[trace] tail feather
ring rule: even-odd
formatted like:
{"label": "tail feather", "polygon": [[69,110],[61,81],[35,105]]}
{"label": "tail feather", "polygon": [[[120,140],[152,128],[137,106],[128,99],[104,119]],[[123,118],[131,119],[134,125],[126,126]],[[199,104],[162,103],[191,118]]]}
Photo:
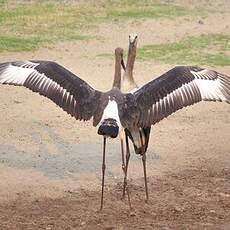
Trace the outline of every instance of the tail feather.
{"label": "tail feather", "polygon": [[147,151],[149,140],[150,135],[151,127],[146,127],[148,128],[141,128],[137,130],[133,130],[131,131],[127,129],[125,129],[125,132],[128,137],[129,137],[132,142],[134,146],[135,153],[141,155],[142,155]]}
{"label": "tail feather", "polygon": [[101,124],[98,129],[98,134],[101,135],[108,137],[115,138],[116,138],[119,132],[119,126],[117,125],[117,121],[114,119],[108,118],[110,119],[105,119]]}

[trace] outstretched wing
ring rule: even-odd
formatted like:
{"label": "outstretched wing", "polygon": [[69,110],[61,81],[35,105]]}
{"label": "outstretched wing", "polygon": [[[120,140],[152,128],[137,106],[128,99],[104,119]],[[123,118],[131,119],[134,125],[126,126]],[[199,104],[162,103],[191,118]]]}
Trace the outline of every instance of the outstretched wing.
{"label": "outstretched wing", "polygon": [[94,116],[97,109],[101,92],[94,89],[90,86],[84,81],[63,67],[58,64],[54,62],[48,61],[21,61],[17,62],[9,62],[0,64],[0,83],[20,86],[24,86],[35,92],[37,92],[42,95],[50,99],[59,106],[65,111],[69,114],[80,120],[89,120],[93,116]]}
{"label": "outstretched wing", "polygon": [[172,69],[156,79],[146,84],[136,91],[134,95],[137,104],[136,105],[140,112],[136,122],[140,127],[147,127],[158,122],[173,113],[182,108],[193,104],[203,100],[206,101],[224,101],[230,104],[230,78],[227,76],[214,71],[197,67],[187,66],[179,66]]}

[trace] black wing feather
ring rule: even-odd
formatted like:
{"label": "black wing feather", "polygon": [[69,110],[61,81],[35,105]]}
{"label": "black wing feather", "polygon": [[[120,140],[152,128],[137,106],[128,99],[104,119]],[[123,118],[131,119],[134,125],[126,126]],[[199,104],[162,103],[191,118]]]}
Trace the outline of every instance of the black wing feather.
{"label": "black wing feather", "polygon": [[230,99],[230,79],[228,76],[220,74],[214,71],[191,66],[179,66],[172,69],[156,79],[151,81],[143,86],[133,93],[133,95],[136,101],[136,107],[139,111],[136,122],[139,127],[147,127],[156,123],[178,110],[189,105],[196,103],[202,100],[215,101],[224,101],[229,103]]}
{"label": "black wing feather", "polygon": [[[26,87],[33,91],[38,93],[50,99],[68,113],[73,116],[77,119],[89,120],[95,113],[98,107],[99,100],[101,93],[90,86],[83,80],[78,77],[60,65],[54,62],[48,61],[27,61],[25,62],[20,62],[4,63],[0,64],[0,82],[4,84],[21,85]],[[23,74],[23,70],[20,68],[31,70],[29,74],[26,71],[24,76]],[[22,74],[17,73],[17,70],[22,72]]]}

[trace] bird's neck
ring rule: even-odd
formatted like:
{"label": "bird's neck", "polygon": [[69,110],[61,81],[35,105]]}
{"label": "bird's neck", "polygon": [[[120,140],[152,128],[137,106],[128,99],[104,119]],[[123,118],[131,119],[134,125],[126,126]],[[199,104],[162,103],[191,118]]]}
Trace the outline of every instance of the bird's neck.
{"label": "bird's neck", "polygon": [[121,57],[117,56],[116,55],[115,66],[115,72],[114,76],[113,87],[115,87],[119,89],[120,89],[121,85]]}
{"label": "bird's neck", "polygon": [[134,87],[132,89],[137,87],[137,85],[134,80],[133,75],[134,64],[136,56],[136,46],[134,46],[130,45],[129,48],[127,62],[126,66],[126,70],[123,77],[123,83],[126,84],[130,85],[130,87]]}

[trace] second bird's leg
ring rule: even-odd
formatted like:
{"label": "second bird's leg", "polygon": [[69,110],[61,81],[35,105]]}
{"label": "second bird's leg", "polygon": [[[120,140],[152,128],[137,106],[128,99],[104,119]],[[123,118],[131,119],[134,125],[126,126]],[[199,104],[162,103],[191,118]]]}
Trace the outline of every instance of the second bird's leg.
{"label": "second bird's leg", "polygon": [[101,205],[100,209],[101,211],[103,207],[103,203],[104,189],[104,178],[106,165],[105,164],[105,157],[106,141],[106,137],[104,137],[103,144],[103,155],[102,170],[102,182],[101,197]]}
{"label": "second bird's leg", "polygon": [[124,171],[124,175],[123,190],[123,196],[122,196],[124,199],[125,195],[125,190],[127,193],[128,199],[130,210],[131,208],[131,206],[130,195],[128,186],[127,179],[128,166],[130,157],[130,153],[128,139],[128,137],[125,133],[126,143],[126,161]]}
{"label": "second bird's leg", "polygon": [[124,152],[124,148],[123,137],[121,140],[121,146],[122,160],[122,169],[125,175],[125,165]]}
{"label": "second bird's leg", "polygon": [[127,185],[127,177],[128,167],[130,156],[130,151],[129,146],[128,137],[125,133],[126,143],[126,160],[124,172],[125,173],[124,177],[123,190],[123,197],[125,196],[125,192]]}
{"label": "second bird's leg", "polygon": [[143,169],[144,173],[145,188],[146,197],[146,201],[147,203],[149,198],[148,191],[147,179],[146,166],[146,154],[145,152],[142,156]]}
{"label": "second bird's leg", "polygon": [[[121,145],[122,161],[122,170],[124,174],[124,178],[125,178],[126,172],[126,166],[124,152],[124,136],[126,135],[124,131],[122,131],[120,139],[121,141]],[[124,181],[123,184],[123,193],[122,198],[124,198],[125,194],[125,183]],[[123,180],[125,181],[125,179]]]}

